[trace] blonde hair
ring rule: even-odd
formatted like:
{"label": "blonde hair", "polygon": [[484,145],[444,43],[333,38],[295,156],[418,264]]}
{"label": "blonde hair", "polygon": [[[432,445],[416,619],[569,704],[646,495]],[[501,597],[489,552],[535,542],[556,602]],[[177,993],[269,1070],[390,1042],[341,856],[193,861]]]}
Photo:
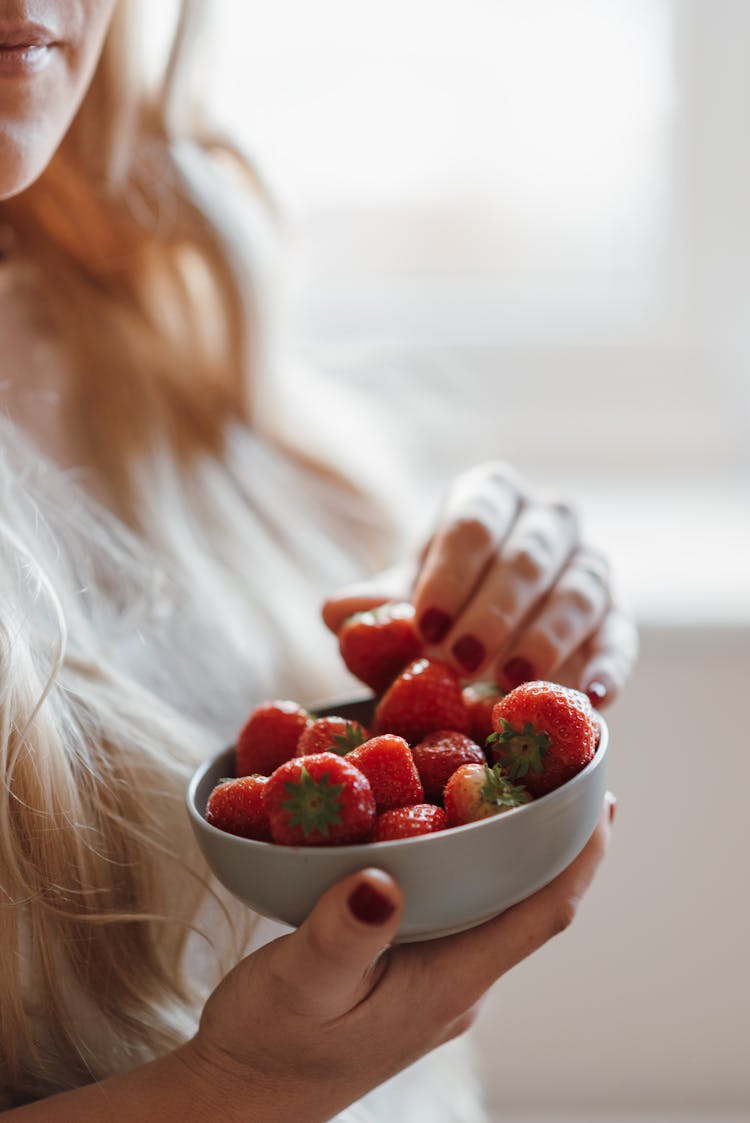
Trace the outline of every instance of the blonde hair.
{"label": "blonde hair", "polygon": [[[120,2],[90,89],[64,142],[37,184],[0,207],[30,292],[67,364],[66,418],[87,469],[85,491],[41,459],[7,422],[2,423],[0,550],[3,607],[0,623],[0,1107],[123,1069],[182,1040],[194,1027],[199,998],[182,971],[185,947],[208,887],[182,806],[184,783],[198,759],[230,737],[258,694],[304,690],[307,698],[330,688],[330,671],[310,643],[320,643],[315,596],[385,559],[373,547],[382,530],[357,487],[349,486],[279,423],[270,391],[264,391],[263,290],[253,271],[253,241],[233,200],[232,180],[243,182],[270,215],[259,178],[232,148],[198,132],[174,111],[184,96],[181,70],[195,5],[183,3],[165,81],[147,93],[131,65],[132,4]],[[285,594],[274,601],[265,585],[270,576]],[[228,175],[211,158],[220,154],[232,165]]]}
{"label": "blonde hair", "polygon": [[[147,92],[132,62],[136,10],[132,3],[119,3],[88,93],[73,123],[45,173],[29,188],[0,209],[13,231],[16,252],[34,266],[32,282],[52,329],[68,349],[73,387],[66,405],[66,423],[74,429],[76,442],[109,490],[106,500],[136,523],[139,501],[131,467],[167,440],[182,458],[219,451],[227,419],[250,420],[252,392],[250,378],[258,366],[253,279],[247,260],[233,251],[221,226],[210,219],[180,158],[180,140],[186,138],[184,114],[175,114],[174,98],[185,95],[180,63],[196,5],[184,5],[164,83]],[[244,161],[234,157],[234,167],[260,197],[260,182]],[[219,149],[218,143],[202,137],[202,150]],[[207,314],[195,316],[197,299],[204,301]]]}
{"label": "blonde hair", "polygon": [[0,968],[3,998],[0,1004],[0,1105],[40,1096],[132,1064],[179,1041],[192,1029],[197,992],[180,973],[184,949],[208,881],[191,844],[181,800],[186,777],[212,741],[118,668],[118,652],[127,642],[127,632],[158,616],[164,573],[147,568],[146,555],[128,532],[41,461],[31,470],[32,452],[6,421],[2,423],[0,566],[3,610],[0,617]]}

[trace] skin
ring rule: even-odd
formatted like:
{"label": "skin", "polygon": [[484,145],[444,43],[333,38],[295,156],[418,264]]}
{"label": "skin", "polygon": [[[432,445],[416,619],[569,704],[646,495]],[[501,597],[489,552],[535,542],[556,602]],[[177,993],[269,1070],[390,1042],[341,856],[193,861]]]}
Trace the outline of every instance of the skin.
{"label": "skin", "polygon": [[[496,918],[470,931],[430,942],[388,947],[399,923],[403,898],[396,884],[382,870],[362,870],[329,889],[298,931],[275,940],[241,962],[225,979],[206,1003],[198,1036],[174,1053],[122,1076],[7,1113],[14,1123],[56,1123],[74,1118],[80,1123],[140,1123],[146,1117],[200,1123],[219,1118],[231,1123],[261,1118],[265,1123],[322,1123],[425,1053],[466,1031],[475,1020],[483,995],[504,974],[570,925],[608,846],[615,804],[608,794],[598,826],[580,856],[550,885]],[[352,915],[347,903],[351,894],[364,881],[392,902],[395,910],[384,924],[365,924]]]}
{"label": "skin", "polygon": [[[125,1074],[5,1113],[7,1120],[128,1123],[153,1118],[184,1121],[262,1119],[266,1123],[321,1123],[414,1060],[470,1027],[485,991],[507,971],[569,925],[606,851],[615,804],[609,796],[597,828],[582,854],[549,886],[495,919],[466,933],[421,944],[389,947],[401,915],[402,895],[394,881],[378,869],[358,872],[327,891],[303,925],[245,958],[222,982],[206,1003],[198,1033],[185,1046]],[[433,606],[450,615],[454,624],[434,650],[453,661],[455,643],[470,627],[486,648],[481,670],[503,668],[514,653],[533,657],[539,669],[562,670],[579,683],[596,674],[616,692],[635,654],[631,628],[613,607],[603,566],[582,549],[570,509],[534,499],[510,471],[491,464],[459,478],[447,499],[444,513],[415,571],[394,573],[380,584],[345,590],[326,604],[326,621],[334,629],[347,614],[397,596],[412,595],[420,617]],[[0,29],[27,19],[45,24],[56,33],[50,59],[36,74],[0,78],[0,198],[18,194],[42,174],[75,114],[95,66],[116,0],[0,0]],[[365,882],[393,907],[382,923],[364,923],[349,908],[351,893]]]}
{"label": "skin", "polygon": [[0,199],[15,195],[36,180],[48,164],[73,119],[92,77],[117,0],[6,0],[0,0],[0,29],[30,22],[43,25],[53,34],[54,41],[47,64],[34,74],[22,77],[0,76]]}
{"label": "skin", "polygon": [[[336,633],[347,616],[397,598],[414,602],[418,625],[423,624],[427,612],[436,608],[451,622],[443,638],[427,644],[426,652],[449,663],[465,677],[496,680],[505,691],[529,679],[552,679],[588,693],[599,708],[611,702],[625,683],[637,656],[637,637],[632,620],[612,596],[606,559],[583,544],[574,510],[566,504],[535,495],[513,469],[502,463],[487,463],[459,475],[446,496],[439,522],[416,567],[398,567],[370,581],[343,589],[324,604],[325,624]],[[458,657],[463,639],[469,635],[480,644],[484,656],[468,670]]]}

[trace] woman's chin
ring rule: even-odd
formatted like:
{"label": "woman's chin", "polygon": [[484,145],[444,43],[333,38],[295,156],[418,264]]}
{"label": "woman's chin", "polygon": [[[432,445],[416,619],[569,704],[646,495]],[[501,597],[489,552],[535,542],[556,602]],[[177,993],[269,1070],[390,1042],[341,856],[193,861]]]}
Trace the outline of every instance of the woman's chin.
{"label": "woman's chin", "polygon": [[54,152],[54,145],[46,146],[24,143],[23,139],[8,135],[8,131],[0,127],[0,201],[7,200],[21,193],[35,182],[45,170]]}

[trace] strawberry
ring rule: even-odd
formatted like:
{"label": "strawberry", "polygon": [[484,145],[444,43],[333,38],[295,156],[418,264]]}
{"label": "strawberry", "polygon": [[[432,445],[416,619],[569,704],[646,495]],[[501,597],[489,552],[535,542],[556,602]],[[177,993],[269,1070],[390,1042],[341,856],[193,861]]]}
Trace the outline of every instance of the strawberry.
{"label": "strawberry", "polygon": [[467,735],[449,730],[439,730],[428,735],[412,748],[412,756],[424,788],[426,798],[435,803],[442,803],[445,786],[452,775],[460,766],[469,763],[486,764],[485,752]]}
{"label": "strawberry", "polygon": [[378,695],[384,691],[402,669],[422,653],[422,642],[414,623],[415,609],[410,603],[388,603],[368,611],[357,613],[345,620],[338,633],[340,653],[348,669]]}
{"label": "strawberry", "polygon": [[580,692],[545,681],[531,681],[518,686],[497,703],[493,712],[493,724],[496,732],[488,739],[488,749],[493,760],[499,763],[512,781],[521,780],[533,796],[541,796],[560,786],[585,767],[593,757],[598,739],[598,724],[589,700]]}
{"label": "strawberry", "polygon": [[445,829],[447,825],[446,815],[442,808],[428,803],[421,803],[386,811],[377,817],[371,841],[376,842],[386,841],[432,833]]}
{"label": "strawberry", "polygon": [[434,730],[450,729],[468,734],[470,717],[462,696],[461,682],[455,671],[446,664],[434,659],[422,658],[413,662],[396,678],[379,702],[375,712],[375,733],[393,733],[400,736],[412,744]]}
{"label": "strawberry", "polygon": [[460,766],[450,778],[445,788],[444,801],[448,824],[452,827],[494,816],[530,801],[532,797],[523,787],[513,785],[497,764],[491,769],[487,764],[471,763]]}
{"label": "strawberry", "polygon": [[274,842],[287,845],[339,845],[362,842],[369,837],[375,817],[375,803],[370,785],[365,775],[344,758],[332,753],[322,753],[305,757],[296,757],[281,765],[268,780],[264,792],[264,803],[269,816],[271,833]]}
{"label": "strawberry", "polygon": [[255,773],[268,776],[281,764],[293,756],[300,736],[312,721],[311,716],[294,701],[272,701],[259,704],[239,734],[236,747],[236,773],[238,777]]}
{"label": "strawberry", "polygon": [[368,731],[360,723],[337,716],[317,718],[303,731],[296,748],[294,756],[312,755],[328,751],[344,756],[367,740],[369,736]]}
{"label": "strawberry", "polygon": [[405,740],[397,736],[386,734],[371,739],[349,753],[345,759],[363,772],[370,782],[378,812],[423,802],[424,798],[423,788],[409,746]]}
{"label": "strawberry", "polygon": [[471,725],[470,732],[472,737],[479,745],[484,746],[487,738],[493,733],[492,714],[495,704],[504,696],[504,692],[497,684],[489,682],[476,682],[466,686],[463,691],[463,697],[470,714]]}
{"label": "strawberry", "polygon": [[218,784],[209,795],[206,810],[206,818],[209,823],[226,832],[246,838],[270,842],[271,836],[268,815],[264,807],[263,792],[268,778],[257,775],[249,775],[236,779],[226,780]]}

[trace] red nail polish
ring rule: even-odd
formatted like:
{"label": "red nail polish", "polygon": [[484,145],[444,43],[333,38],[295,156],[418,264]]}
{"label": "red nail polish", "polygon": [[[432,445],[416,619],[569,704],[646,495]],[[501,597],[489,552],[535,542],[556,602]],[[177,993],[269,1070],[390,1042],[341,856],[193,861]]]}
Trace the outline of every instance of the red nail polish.
{"label": "red nail polish", "polygon": [[419,621],[418,627],[424,639],[429,643],[439,643],[451,628],[452,618],[444,611],[435,607],[431,607],[424,612]]}
{"label": "red nail polish", "polygon": [[348,905],[351,912],[358,921],[371,925],[382,925],[389,919],[395,910],[395,904],[375,888],[368,882],[361,882],[348,898]]}
{"label": "red nail polish", "polygon": [[503,673],[510,685],[514,688],[525,682],[533,681],[536,676],[533,668],[529,661],[523,657],[517,656],[508,661],[503,668]]}
{"label": "red nail polish", "polygon": [[467,672],[473,672],[483,663],[486,654],[484,645],[474,636],[470,634],[465,634],[456,641],[451,649],[455,658]]}
{"label": "red nail polish", "polygon": [[603,704],[607,697],[608,691],[606,685],[600,681],[596,680],[591,682],[586,688],[585,692],[593,706],[598,708]]}
{"label": "red nail polish", "polygon": [[609,821],[611,825],[614,822],[616,813],[617,805],[617,801],[613,796],[609,806]]}

